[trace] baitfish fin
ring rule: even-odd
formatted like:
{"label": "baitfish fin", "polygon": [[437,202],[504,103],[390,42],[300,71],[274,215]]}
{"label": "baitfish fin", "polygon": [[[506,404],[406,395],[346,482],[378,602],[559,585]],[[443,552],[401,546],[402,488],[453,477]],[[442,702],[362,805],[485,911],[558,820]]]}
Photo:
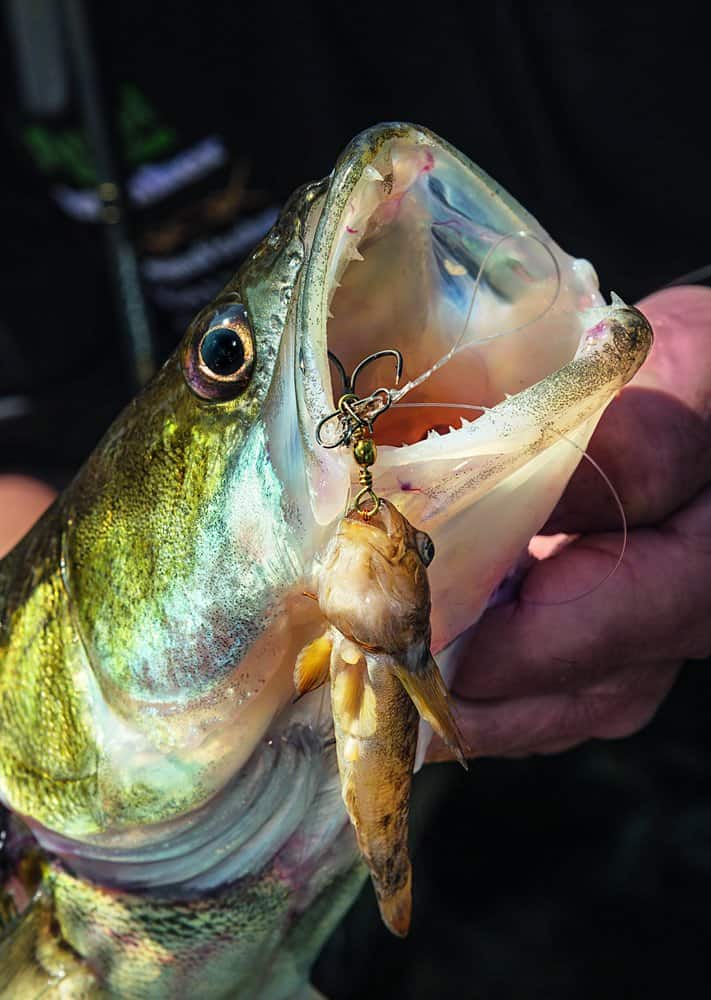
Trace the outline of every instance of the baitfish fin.
{"label": "baitfish fin", "polygon": [[305,646],[298,655],[294,670],[294,684],[299,697],[323,685],[328,680],[332,645],[332,641],[328,631]]}
{"label": "baitfish fin", "polygon": [[358,647],[347,640],[340,643],[332,671],[332,711],[339,724],[339,730],[346,735],[341,749],[344,760],[351,764],[360,759],[360,740],[372,737],[376,731],[377,723],[376,697],[369,679],[364,655]]}
{"label": "baitfish fin", "polygon": [[411,670],[397,663],[391,668],[414,703],[421,717],[428,722],[452,752],[463,767],[467,770],[466,755],[468,750],[451,711],[448,692],[433,655],[429,654],[423,665]]}
{"label": "baitfish fin", "polygon": [[379,659],[348,640],[340,640],[331,661],[331,694],[342,796],[353,825],[361,853],[370,871],[382,917],[387,927],[397,936],[404,937],[409,929],[411,910],[411,869],[407,846],[409,791],[416,744],[417,716],[415,707],[398,680]]}

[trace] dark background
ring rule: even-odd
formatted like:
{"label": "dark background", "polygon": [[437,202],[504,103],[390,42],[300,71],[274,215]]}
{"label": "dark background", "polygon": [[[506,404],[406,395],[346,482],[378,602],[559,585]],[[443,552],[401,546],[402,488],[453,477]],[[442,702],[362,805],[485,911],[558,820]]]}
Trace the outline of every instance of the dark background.
{"label": "dark background", "polygon": [[[143,2],[94,4],[90,48],[99,68],[98,92],[124,181],[139,164],[123,141],[119,121],[125,87],[134,87],[151,109],[151,138],[160,126],[174,136],[166,157],[216,134],[249,180],[237,217],[279,205],[296,185],[329,172],[340,149],[356,132],[380,120],[403,119],[425,124],[460,148],[511,191],[568,251],[593,260],[604,288],[632,300],[710,262],[708,37],[702,4],[520,3],[393,5]],[[448,765],[429,768],[418,778],[415,803],[415,920],[410,940],[397,943],[381,929],[369,888],[329,944],[316,970],[316,984],[336,1000],[359,996],[514,998],[691,997],[707,993],[708,901],[711,891],[711,692],[705,666],[689,667],[654,723],[641,735],[620,743],[594,744],[556,758],[476,762],[467,776]],[[57,203],[57,185],[91,188],[58,154],[68,135],[85,127],[71,64],[67,65],[66,97],[49,113],[28,104],[18,68],[16,28],[6,26],[2,45],[3,169],[0,205],[5,251],[0,280],[0,470],[33,471],[60,486],[69,477],[132,391],[101,226],[69,216]],[[126,221],[141,266],[153,235],[227,181],[224,169],[145,209],[130,209]],[[165,357],[177,339],[187,308],[165,308],[146,290],[157,359]],[[212,220],[170,249],[177,254],[229,227]],[[237,255],[199,279],[218,287],[240,261]],[[52,140],[51,155],[30,140],[40,134]],[[8,25],[17,4],[4,0]]]}

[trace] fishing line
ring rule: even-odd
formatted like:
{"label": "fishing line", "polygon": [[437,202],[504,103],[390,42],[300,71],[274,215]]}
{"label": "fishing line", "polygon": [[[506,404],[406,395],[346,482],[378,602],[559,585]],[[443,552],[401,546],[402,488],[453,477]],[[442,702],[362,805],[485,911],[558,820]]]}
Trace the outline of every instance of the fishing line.
{"label": "fishing line", "polygon": [[[560,606],[577,601],[589,595],[605,584],[621,565],[626,550],[628,538],[628,528],[626,514],[619,494],[609,477],[598,463],[588,452],[562,433],[555,431],[558,436],[577,450],[599,474],[610,492],[620,514],[622,526],[622,542],[618,556],[613,566],[600,581],[591,587],[572,597],[559,601],[551,601],[541,602],[520,598],[523,603],[540,606]],[[464,409],[481,412],[485,412],[491,408],[472,404],[456,403],[426,402],[394,403],[395,407],[423,408],[428,407],[444,407],[450,409]]]}
{"label": "fishing line", "polygon": [[[448,351],[425,371],[396,390],[390,390],[392,404],[397,402],[432,376],[446,364],[460,351],[474,344],[481,345],[493,340],[516,333],[537,322],[553,307],[559,296],[561,285],[561,275],[559,263],[550,248],[544,240],[528,230],[516,230],[501,235],[487,251],[479,267],[470,298],[468,308],[458,338]],[[552,265],[551,277],[555,278],[555,285],[551,298],[539,312],[516,325],[496,332],[488,336],[481,336],[467,343],[463,343],[483,281],[492,281],[487,274],[487,267],[494,256],[508,240],[530,240],[538,244],[548,256]]]}
{"label": "fishing line", "polygon": [[596,584],[572,597],[557,601],[550,601],[540,602],[521,597],[522,603],[544,607],[551,607],[560,606],[580,600],[588,596],[605,584],[618,569],[623,560],[627,545],[628,537],[628,530],[627,519],[621,499],[610,479],[596,460],[584,449],[560,432],[556,432],[560,438],[580,452],[581,456],[587,460],[603,479],[611,494],[620,514],[622,525],[622,542],[618,556],[614,564],[604,577]]}

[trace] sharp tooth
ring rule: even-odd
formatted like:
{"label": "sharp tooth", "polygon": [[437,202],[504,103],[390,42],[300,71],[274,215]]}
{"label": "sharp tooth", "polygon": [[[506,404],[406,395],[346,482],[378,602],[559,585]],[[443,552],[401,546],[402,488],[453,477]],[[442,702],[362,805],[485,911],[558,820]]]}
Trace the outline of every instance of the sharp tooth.
{"label": "sharp tooth", "polygon": [[330,307],[327,311],[327,318],[330,319],[334,319],[333,313],[332,313]]}
{"label": "sharp tooth", "polygon": [[372,181],[382,181],[384,180],[383,176],[374,166],[369,164],[365,167],[364,172],[365,177]]}
{"label": "sharp tooth", "polygon": [[364,259],[363,255],[359,251],[356,247],[352,247],[350,253],[350,259],[356,261],[363,261]]}
{"label": "sharp tooth", "polygon": [[455,429],[451,424],[449,427],[449,431],[454,433]]}

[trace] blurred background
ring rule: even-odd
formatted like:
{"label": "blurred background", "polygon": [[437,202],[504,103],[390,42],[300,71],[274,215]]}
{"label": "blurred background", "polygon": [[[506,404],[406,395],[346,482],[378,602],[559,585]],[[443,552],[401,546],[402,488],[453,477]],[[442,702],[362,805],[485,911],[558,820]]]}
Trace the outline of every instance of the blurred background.
{"label": "blurred background", "polygon": [[[469,155],[531,211],[566,251],[593,260],[606,295],[612,289],[631,301],[710,263],[708,38],[696,3],[516,2],[458,5],[344,5],[306,0],[287,6],[202,1],[82,3],[77,0],[1,0],[3,266],[0,272],[0,472],[30,473],[58,488],[67,482],[121,407],[175,345],[190,319],[229,278],[296,186],[327,173],[352,135],[379,120],[402,119],[425,124]],[[467,775],[446,764],[426,768],[415,783],[415,922],[408,942],[396,942],[381,928],[369,887],[323,952],[314,981],[333,1000],[355,997],[600,998],[691,996],[708,980],[707,902],[711,889],[711,685],[703,665],[688,669],[653,723],[639,736],[617,743],[593,744],[559,757],[476,762]]]}

